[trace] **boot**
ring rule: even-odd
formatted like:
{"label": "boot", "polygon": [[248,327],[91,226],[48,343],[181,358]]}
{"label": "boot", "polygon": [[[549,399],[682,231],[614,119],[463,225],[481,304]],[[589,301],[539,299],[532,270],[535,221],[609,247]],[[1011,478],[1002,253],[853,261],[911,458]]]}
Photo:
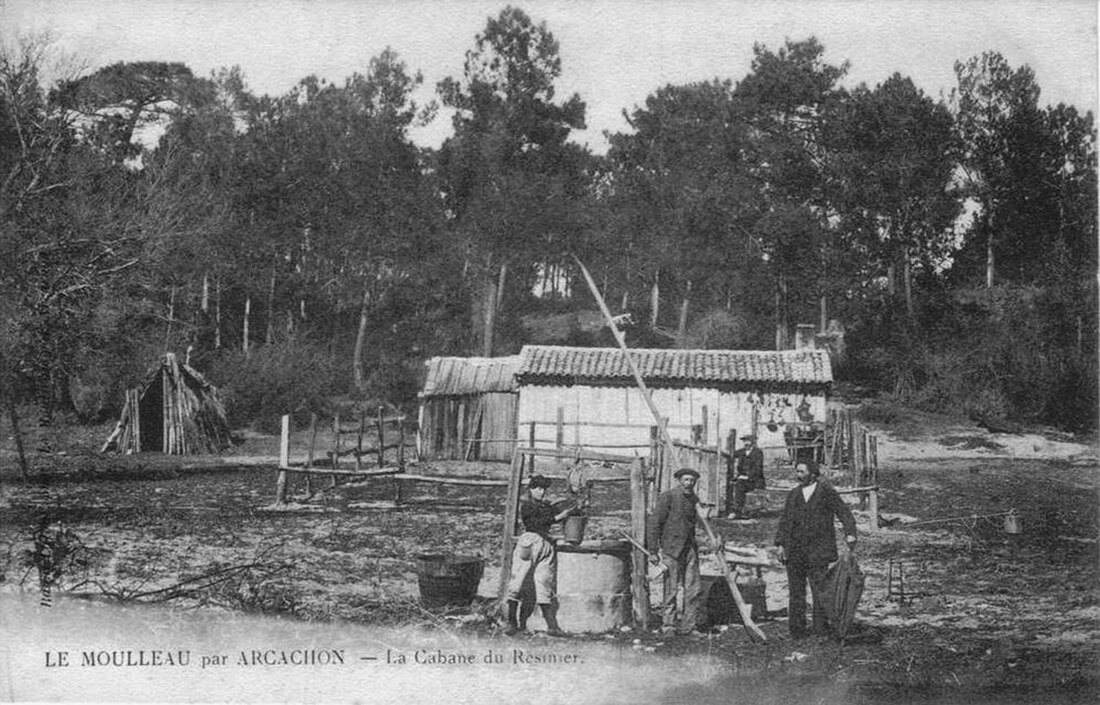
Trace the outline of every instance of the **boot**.
{"label": "boot", "polygon": [[544,603],[539,605],[544,620],[547,626],[547,635],[556,637],[561,636],[565,636],[565,632],[561,630],[556,618],[556,606],[551,603]]}
{"label": "boot", "polygon": [[505,628],[505,634],[510,636],[519,632],[520,628],[517,621],[517,613],[519,605],[519,602],[515,600],[507,600],[507,624]]}

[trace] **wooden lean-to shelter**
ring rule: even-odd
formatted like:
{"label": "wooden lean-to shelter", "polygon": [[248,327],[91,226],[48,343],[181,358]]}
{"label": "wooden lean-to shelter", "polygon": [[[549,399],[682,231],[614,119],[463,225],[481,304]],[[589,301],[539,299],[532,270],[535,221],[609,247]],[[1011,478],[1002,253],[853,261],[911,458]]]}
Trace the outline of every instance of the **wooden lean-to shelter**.
{"label": "wooden lean-to shelter", "polygon": [[515,379],[518,356],[489,358],[436,357],[427,361],[425,380],[420,392],[419,427],[417,440],[419,456],[424,459],[489,460],[511,461],[516,442],[516,410],[518,398]]}
{"label": "wooden lean-to shelter", "polygon": [[100,452],[115,450],[125,453],[150,451],[177,455],[215,453],[231,446],[230,429],[223,406],[218,398],[217,389],[189,364],[179,362],[174,353],[166,353],[160,362],[148,372],[141,386],[127,391],[125,404],[120,419]]}

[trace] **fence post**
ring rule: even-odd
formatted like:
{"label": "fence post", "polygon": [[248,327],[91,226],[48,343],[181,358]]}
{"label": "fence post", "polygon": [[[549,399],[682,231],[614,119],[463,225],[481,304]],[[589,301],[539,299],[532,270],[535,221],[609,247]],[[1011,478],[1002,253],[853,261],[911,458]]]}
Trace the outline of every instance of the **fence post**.
{"label": "fence post", "polygon": [[[646,544],[646,514],[647,510],[646,493],[646,480],[644,466],[640,459],[632,464],[630,471],[632,535],[635,541],[642,545]],[[641,550],[633,548],[633,567],[632,588],[634,615],[636,622],[643,629],[648,629],[650,598],[647,579],[648,560]]]}
{"label": "fence post", "polygon": [[384,466],[385,441],[384,426],[384,408],[380,406],[377,409],[378,439],[378,464],[380,468]]}
{"label": "fence post", "polygon": [[404,473],[405,467],[405,444],[406,440],[405,429],[405,421],[402,417],[398,422],[399,443],[398,448],[398,458],[397,460],[399,469]]}
{"label": "fence post", "polygon": [[[311,411],[309,435],[309,442],[305,467],[310,470],[313,466],[315,450],[315,444],[317,432],[317,414]],[[311,473],[305,473],[306,492],[307,496],[312,496]]]}
{"label": "fence post", "polygon": [[356,436],[356,442],[355,465],[356,471],[362,471],[362,440],[364,431],[365,417],[365,411],[360,407],[358,417],[358,424]]}
{"label": "fence post", "polygon": [[524,461],[524,454],[517,451],[513,455],[510,469],[509,484],[505,501],[505,513],[501,543],[501,571],[498,586],[498,596],[500,600],[500,605],[503,609],[512,565],[512,543],[515,533]]}
{"label": "fence post", "polygon": [[[340,414],[334,415],[334,434],[332,458],[332,465],[333,469],[338,469],[340,462],[341,430],[340,427]],[[331,484],[332,488],[336,488],[336,474],[331,474]]]}
{"label": "fence post", "polygon": [[288,473],[286,469],[289,465],[289,425],[290,419],[289,415],[283,415],[281,419],[280,457],[279,459],[280,469],[277,476],[276,499],[276,504],[286,504],[287,480]]}

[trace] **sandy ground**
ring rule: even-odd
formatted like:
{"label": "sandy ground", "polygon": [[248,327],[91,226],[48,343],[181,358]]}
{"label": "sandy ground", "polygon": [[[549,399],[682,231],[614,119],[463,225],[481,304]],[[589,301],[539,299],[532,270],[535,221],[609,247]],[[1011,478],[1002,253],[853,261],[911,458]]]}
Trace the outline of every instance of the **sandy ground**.
{"label": "sandy ground", "polygon": [[[235,452],[211,461],[152,457],[102,458],[80,447],[34,460],[49,473],[30,485],[14,484],[10,448],[0,450],[1,621],[8,646],[2,672],[9,700],[341,700],[373,702],[738,702],[1028,702],[1041,695],[1049,702],[1093,702],[1100,693],[1100,599],[1098,583],[1097,448],[1050,434],[994,434],[947,419],[922,420],[923,434],[879,428],[883,527],[872,533],[868,513],[852,500],[862,539],[856,554],[867,579],[854,637],[842,645],[826,640],[791,641],[786,634],[786,576],[777,563],[761,571],[767,583],[766,645],[752,643],[738,625],[721,625],[709,636],[692,639],[631,630],[553,640],[537,633],[513,639],[502,637],[492,601],[498,582],[502,489],[407,486],[400,506],[393,502],[393,483],[379,480],[330,488],[327,478],[316,478],[309,496],[301,480],[292,484],[292,506],[273,511],[275,439],[252,435]],[[345,651],[345,658],[384,657],[383,645],[406,654],[405,665],[360,661],[339,668],[233,667],[165,671],[155,667],[49,667],[47,653],[190,648],[195,656],[264,652],[317,644]],[[486,571],[472,609],[441,613],[420,609],[413,557],[424,550],[484,555]],[[52,530],[70,529],[89,553],[82,584],[73,573],[60,581],[51,608],[37,606],[37,578],[24,559],[34,525],[45,516]],[[727,542],[767,552],[784,495],[777,491],[750,495],[751,522],[714,522]],[[599,488],[588,538],[611,538],[629,523],[629,504],[620,485]],[[417,650],[484,654],[490,649],[511,659],[514,648],[538,655],[573,654],[581,661],[453,664],[416,663]],[[156,606],[157,592],[216,571],[251,563],[259,567]],[[438,463],[416,471],[503,479],[506,465]],[[1002,512],[1016,510],[1022,533],[1006,534]],[[71,600],[65,590],[97,596],[95,600]],[[772,474],[773,489],[790,480]],[[717,573],[708,555],[703,570]]]}

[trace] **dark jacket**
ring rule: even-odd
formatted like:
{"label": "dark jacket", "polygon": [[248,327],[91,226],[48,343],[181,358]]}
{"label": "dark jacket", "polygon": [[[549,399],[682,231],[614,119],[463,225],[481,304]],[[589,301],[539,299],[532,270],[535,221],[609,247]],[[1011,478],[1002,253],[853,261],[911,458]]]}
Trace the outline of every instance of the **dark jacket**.
{"label": "dark jacket", "polygon": [[556,513],[553,506],[548,501],[530,498],[521,503],[520,510],[521,518],[525,531],[541,534],[544,538],[549,538],[550,529],[555,522]]}
{"label": "dark jacket", "polygon": [[659,495],[648,532],[647,541],[652,552],[658,549],[663,553],[676,558],[681,558],[689,547],[696,547],[695,531],[697,516],[696,507],[699,501],[696,493],[685,494],[681,487],[674,487]]}
{"label": "dark jacket", "polygon": [[754,446],[752,450],[747,453],[745,447],[735,451],[730,461],[728,478],[731,480],[738,475],[744,475],[749,478],[747,490],[765,489],[764,462],[762,450]]}
{"label": "dark jacket", "polygon": [[815,491],[808,503],[803,498],[801,485],[793,489],[788,494],[774,543],[786,549],[789,560],[801,560],[811,563],[828,563],[838,559],[834,518],[839,519],[847,535],[857,535],[854,517],[835,489],[819,480]]}

